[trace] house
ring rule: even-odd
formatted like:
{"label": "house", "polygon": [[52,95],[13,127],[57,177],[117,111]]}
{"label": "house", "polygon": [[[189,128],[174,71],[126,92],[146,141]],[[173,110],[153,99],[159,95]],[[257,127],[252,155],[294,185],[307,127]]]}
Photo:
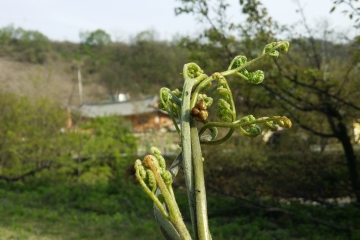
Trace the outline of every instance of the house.
{"label": "house", "polygon": [[175,155],[180,151],[179,142],[179,138],[172,121],[166,112],[158,109],[159,97],[156,95],[145,98],[131,99],[132,100],[120,98],[116,101],[103,103],[85,103],[76,109],[82,118],[92,119],[92,118],[108,116],[118,116],[124,118],[124,124],[130,127],[130,128],[139,141],[137,152],[139,156],[144,155],[149,152],[150,146],[155,146],[159,148],[164,155]]}
{"label": "house", "polygon": [[169,117],[166,112],[159,110],[157,107],[159,100],[158,95],[148,97],[128,100],[123,98],[122,101],[118,101],[103,103],[85,103],[80,106],[77,110],[80,115],[84,118],[92,118],[108,116],[119,116],[124,118],[125,121],[131,128],[134,133],[141,132],[157,130],[165,128],[172,128],[173,124],[172,120]]}

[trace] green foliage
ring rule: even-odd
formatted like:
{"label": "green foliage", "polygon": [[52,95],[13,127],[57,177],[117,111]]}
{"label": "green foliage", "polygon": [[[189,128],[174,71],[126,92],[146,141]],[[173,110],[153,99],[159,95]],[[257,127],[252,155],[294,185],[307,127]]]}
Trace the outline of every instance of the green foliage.
{"label": "green foliage", "polygon": [[238,136],[232,137],[236,140],[225,145],[225,149],[221,149],[220,147],[204,148],[204,157],[206,165],[205,172],[207,182],[212,190],[221,193],[227,193],[233,196],[243,197],[249,199],[257,198],[264,199],[275,199],[273,200],[296,198],[323,203],[323,199],[338,198],[344,198],[352,195],[350,183],[348,181],[346,165],[343,164],[345,157],[340,152],[326,153],[308,152],[306,142],[288,142],[292,134],[290,131],[287,133],[282,133],[284,138],[280,140],[278,148],[273,149],[269,146],[265,146],[262,138],[243,140]]}
{"label": "green foliage", "polygon": [[1,236],[18,237],[18,239],[26,239],[30,238],[39,239],[45,238],[88,239],[149,239],[149,235],[155,239],[159,239],[161,235],[156,227],[156,223],[147,219],[138,219],[137,214],[148,215],[149,211],[141,211],[145,206],[150,207],[149,203],[143,200],[140,196],[142,193],[131,184],[119,183],[109,186],[98,185],[92,186],[79,184],[73,185],[58,184],[50,187],[33,187],[29,184],[24,185],[16,184],[5,184],[1,183],[0,198],[3,203],[0,208],[2,215],[0,222],[0,232]]}
{"label": "green foliage", "polygon": [[[63,61],[72,63],[75,66],[81,66],[84,82],[84,84],[95,82],[99,83],[105,87],[111,95],[120,92],[125,92],[129,93],[133,96],[154,94],[161,86],[170,86],[174,83],[182,80],[178,70],[187,60],[186,51],[177,46],[176,40],[170,42],[157,40],[156,31],[143,31],[133,38],[130,43],[118,42],[112,42],[109,34],[100,29],[92,32],[84,32],[80,34],[81,43],[77,44],[69,42],[51,42],[42,34],[36,31],[32,31],[16,28],[11,25],[0,29],[0,56],[10,58],[15,60],[39,64],[43,64],[48,61]],[[134,84],[128,84],[130,80]]]}
{"label": "green foliage", "polygon": [[45,178],[48,183],[60,181],[70,182],[76,179],[74,173],[76,171],[78,180],[90,184],[100,183],[107,184],[110,180],[117,181],[122,179],[127,166],[136,149],[136,140],[128,128],[122,125],[122,120],[116,117],[97,118],[90,122],[85,122],[76,127],[90,131],[88,133],[64,131],[67,115],[65,109],[61,109],[58,103],[43,99],[33,100],[13,94],[3,92],[0,96],[0,109],[2,109],[0,116],[0,137],[1,141],[0,154],[0,175],[9,178],[17,178],[33,171],[37,174],[35,178],[18,179],[41,183]]}
{"label": "green foliage", "polygon": [[99,29],[98,30],[91,32],[84,32],[80,33],[81,43],[90,46],[96,46],[100,47],[105,46],[111,43],[111,39],[110,35],[103,30]]}
{"label": "green foliage", "polygon": [[[125,183],[108,186],[95,185],[91,186],[78,184],[74,185],[61,185],[46,187],[33,187],[28,184],[5,184],[0,182],[0,210],[2,217],[0,221],[0,233],[2,237],[22,239],[121,239],[139,239],[149,240],[162,238],[161,234],[152,218],[151,204],[136,185]],[[302,205],[295,202],[282,206],[285,210],[298,213],[298,217],[292,217],[291,215],[272,212],[262,212],[256,207],[238,199],[226,198],[222,196],[210,194],[208,199],[210,220],[209,220],[212,231],[213,239],[325,239],[337,240],[350,238],[356,240],[359,236],[359,231],[355,227],[360,225],[358,215],[360,214],[358,208],[351,206],[345,206],[341,208],[327,208],[308,205]],[[336,222],[342,225],[354,226],[355,228],[350,234],[332,229],[324,225],[313,225],[308,218],[309,214],[316,217]],[[177,200],[182,209],[186,208],[187,203],[183,192],[177,191]],[[184,215],[185,219],[189,219],[189,215]],[[265,201],[261,204],[270,204]]]}
{"label": "green foliage", "polygon": [[60,131],[64,125],[66,117],[65,111],[59,108],[57,104],[44,99],[34,100],[8,93],[2,92],[0,96],[0,109],[2,109],[0,116],[0,127],[3,131],[0,131],[0,138],[2,143],[0,149],[0,160],[1,164],[0,174],[10,176],[19,176],[31,170],[45,166],[49,166],[66,155],[68,150],[66,144],[64,144],[65,137]]}
{"label": "green foliage", "polygon": [[130,163],[129,159],[133,156],[136,150],[136,139],[129,130],[128,128],[122,125],[122,119],[114,116],[97,118],[79,125],[78,127],[91,132],[77,137],[81,137],[80,153],[86,160],[81,164],[82,172],[80,179],[82,182],[90,184],[100,183],[104,184],[108,183],[110,179],[121,179],[126,168]]}
{"label": "green foliage", "polygon": [[20,28],[15,28],[11,25],[0,29],[0,43],[1,45],[0,50],[2,55],[11,55],[18,60],[23,61],[34,63],[39,63],[41,64],[45,62],[51,49],[51,45],[49,39],[41,33],[37,31],[27,30]]}

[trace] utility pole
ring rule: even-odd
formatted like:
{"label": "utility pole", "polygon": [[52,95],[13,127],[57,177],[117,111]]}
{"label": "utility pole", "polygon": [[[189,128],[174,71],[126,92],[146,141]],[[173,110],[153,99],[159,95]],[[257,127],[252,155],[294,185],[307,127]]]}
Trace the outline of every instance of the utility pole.
{"label": "utility pole", "polygon": [[77,66],[78,72],[78,80],[79,96],[79,105],[81,106],[83,102],[83,95],[82,82],[81,69],[80,65]]}
{"label": "utility pole", "polygon": [[[79,95],[79,106],[80,108],[83,102],[83,94],[82,83],[81,68],[79,63],[77,66],[78,83]],[[82,149],[83,147],[82,134],[83,133],[79,132],[79,141],[78,158],[78,162],[77,160],[78,168],[78,182],[80,179],[81,173],[81,169]],[[79,120],[78,125],[81,123],[82,119],[81,109],[79,112]]]}

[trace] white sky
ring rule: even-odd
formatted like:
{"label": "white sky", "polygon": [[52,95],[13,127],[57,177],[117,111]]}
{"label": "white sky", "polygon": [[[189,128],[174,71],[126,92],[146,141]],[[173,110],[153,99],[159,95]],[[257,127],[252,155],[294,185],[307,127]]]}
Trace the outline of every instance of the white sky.
{"label": "white sky", "polygon": [[[174,9],[180,3],[174,0],[69,0],[0,0],[0,7],[1,11],[0,18],[0,28],[1,28],[13,23],[15,27],[21,27],[28,30],[37,30],[41,32],[51,39],[61,41],[66,40],[76,42],[80,41],[79,34],[82,31],[93,31],[97,29],[102,29],[111,34],[113,40],[128,41],[131,36],[134,36],[141,31],[151,29],[158,31],[160,39],[170,39],[177,33],[181,35],[192,34],[197,30],[201,30],[202,26],[196,23],[192,15],[187,15],[175,16]],[[300,0],[309,24],[315,27],[315,23],[325,19],[329,21],[332,26],[339,30],[350,29],[353,23],[338,10],[331,14],[329,12],[332,6],[333,0]],[[293,0],[260,0],[267,8],[271,17],[282,24],[290,24],[300,20],[300,14],[296,13],[297,6]],[[229,13],[229,17],[235,20],[241,20],[241,15],[238,0],[228,0],[234,5]]]}

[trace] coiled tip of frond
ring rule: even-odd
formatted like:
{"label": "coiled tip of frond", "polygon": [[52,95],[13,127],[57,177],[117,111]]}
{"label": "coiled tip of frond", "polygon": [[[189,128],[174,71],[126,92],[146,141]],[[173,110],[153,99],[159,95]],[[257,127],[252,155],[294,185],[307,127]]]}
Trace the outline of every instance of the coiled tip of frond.
{"label": "coiled tip of frond", "polygon": [[146,171],[143,165],[142,164],[141,160],[137,159],[135,162],[135,163],[134,167],[136,172],[138,172],[140,178],[144,180],[146,177]]}
{"label": "coiled tip of frond", "polygon": [[149,165],[155,164],[153,163],[158,161],[156,160],[155,159],[152,155],[146,155],[143,160],[142,163],[143,166],[148,168],[151,166]]}
{"label": "coiled tip of frond", "polygon": [[193,79],[200,76],[203,72],[203,70],[195,63],[189,63],[184,65],[183,74],[185,78],[188,78]]}
{"label": "coiled tip of frond", "polygon": [[173,182],[172,174],[168,171],[166,171],[161,175],[166,185],[171,185]]}
{"label": "coiled tip of frond", "polygon": [[247,60],[246,56],[239,55],[235,57],[230,64],[228,69],[233,69],[237,68],[241,66],[247,62]]}
{"label": "coiled tip of frond", "polygon": [[262,70],[258,70],[254,72],[250,72],[247,77],[248,77],[248,80],[247,81],[252,84],[259,84],[264,80],[265,76],[263,71]]}
{"label": "coiled tip of frond", "polygon": [[279,55],[279,51],[284,53],[288,52],[288,51],[290,44],[288,41],[281,41],[277,42],[273,42],[269,44],[266,45],[263,51],[263,54],[268,54],[269,56],[277,58]]}
{"label": "coiled tip of frond", "polygon": [[258,125],[254,124],[251,125],[245,129],[241,127],[240,126],[240,130],[245,136],[253,138],[257,136],[261,133],[261,129]]}
{"label": "coiled tip of frond", "polygon": [[157,187],[157,185],[154,173],[149,169],[146,170],[147,178],[146,177],[145,181],[150,190],[154,193]]}
{"label": "coiled tip of frond", "polygon": [[153,146],[150,148],[150,151],[155,154],[159,154],[160,156],[161,152],[158,148],[157,148]]}
{"label": "coiled tip of frond", "polygon": [[280,126],[289,129],[287,128],[291,128],[292,124],[291,120],[288,118],[284,116],[279,120],[278,121],[278,125]]}
{"label": "coiled tip of frond", "polygon": [[277,49],[282,52],[287,53],[290,45],[291,44],[287,41],[282,41],[280,47]]}

